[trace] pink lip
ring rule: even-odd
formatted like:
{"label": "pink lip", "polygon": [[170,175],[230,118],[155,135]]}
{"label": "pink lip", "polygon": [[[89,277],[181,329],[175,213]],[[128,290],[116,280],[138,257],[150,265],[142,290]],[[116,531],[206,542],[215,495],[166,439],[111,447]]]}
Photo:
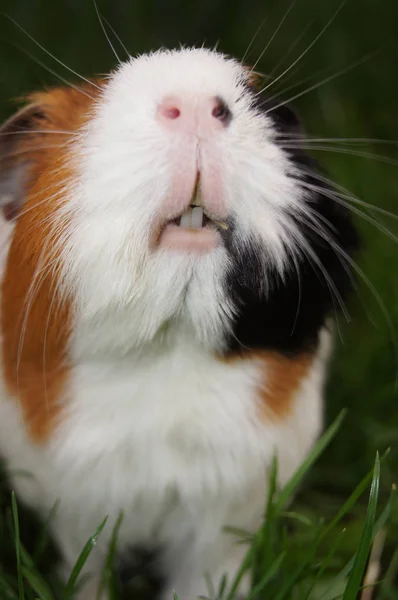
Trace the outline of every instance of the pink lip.
{"label": "pink lip", "polygon": [[204,227],[200,229],[189,229],[180,227],[174,224],[168,224],[161,233],[159,240],[159,247],[162,248],[179,252],[192,252],[202,254],[209,252],[218,246],[220,242],[220,235],[216,230],[210,227]]}

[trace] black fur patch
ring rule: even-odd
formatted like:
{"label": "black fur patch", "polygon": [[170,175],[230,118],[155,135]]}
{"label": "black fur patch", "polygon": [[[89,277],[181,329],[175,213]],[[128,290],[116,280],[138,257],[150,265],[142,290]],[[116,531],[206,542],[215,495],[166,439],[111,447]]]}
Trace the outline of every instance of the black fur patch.
{"label": "black fur patch", "polygon": [[162,574],[161,563],[161,552],[160,548],[149,548],[141,546],[134,546],[126,549],[118,558],[116,571],[119,590],[118,596],[120,600],[156,600],[160,598],[167,578]]}
{"label": "black fur patch", "polygon": [[[305,172],[302,182],[317,186],[320,190],[312,193],[308,201],[315,216],[319,218],[327,234],[333,239],[333,244],[328,243],[320,232],[314,231],[314,224],[296,221],[297,226],[330,279],[329,284],[318,265],[303,255],[292,266],[283,281],[277,273],[270,273],[267,293],[263,293],[264,286],[261,281],[263,274],[264,248],[256,247],[256,241],[246,250],[235,243],[233,222],[224,234],[224,242],[231,258],[232,268],[226,279],[227,292],[237,308],[238,313],[232,332],[227,342],[227,353],[250,349],[270,349],[286,354],[296,354],[316,347],[320,330],[329,314],[339,310],[345,301],[352,286],[353,274],[349,265],[336,250],[336,246],[350,257],[358,247],[357,235],[349,211],[329,197],[332,190],[313,175],[321,172],[314,161],[301,148],[285,151],[292,162]],[[257,109],[269,111],[269,116],[273,118],[277,135],[277,141],[300,132],[299,120],[287,106],[277,107],[279,102],[260,97],[256,101]],[[330,290],[332,281],[335,291]]]}

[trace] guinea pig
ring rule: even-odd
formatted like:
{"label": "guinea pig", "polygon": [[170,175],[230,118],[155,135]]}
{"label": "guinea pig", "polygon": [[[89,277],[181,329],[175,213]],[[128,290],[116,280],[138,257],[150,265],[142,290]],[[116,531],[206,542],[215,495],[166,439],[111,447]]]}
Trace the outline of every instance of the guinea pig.
{"label": "guinea pig", "polygon": [[[0,450],[18,496],[43,516],[59,501],[51,527],[69,572],[87,540],[107,515],[106,525],[86,566],[92,577],[79,593],[80,600],[94,600],[115,522],[123,514],[116,550],[126,573],[130,556],[149,556],[160,600],[171,600],[174,590],[182,600],[191,600],[207,593],[208,576],[216,587],[225,574],[230,582],[247,549],[225,527],[254,531],[261,524],[267,493],[267,473],[276,455],[279,484],[283,486],[304,459],[321,431],[325,377],[332,346],[331,320],[351,290],[350,258],[358,242],[348,209],[336,202],[313,160],[296,142],[287,149],[284,140],[301,140],[301,125],[288,107],[260,89],[250,69],[217,51],[195,48],[156,52],[130,59],[105,78],[31,94],[22,109],[2,126],[0,141],[0,200],[2,209]],[[238,592],[244,597],[251,585],[247,576]]]}

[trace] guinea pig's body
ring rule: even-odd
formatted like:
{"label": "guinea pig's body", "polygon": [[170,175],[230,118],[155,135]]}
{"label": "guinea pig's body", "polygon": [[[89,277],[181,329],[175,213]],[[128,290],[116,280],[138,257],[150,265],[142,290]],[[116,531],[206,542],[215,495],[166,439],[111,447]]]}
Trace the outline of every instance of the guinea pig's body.
{"label": "guinea pig's body", "polygon": [[[206,574],[216,586],[224,574],[231,580],[246,550],[225,527],[253,530],[260,525],[266,500],[267,472],[276,453],[280,483],[285,483],[305,457],[321,429],[323,388],[331,341],[327,323],[335,305],[342,304],[350,284],[349,257],[355,246],[355,233],[344,207],[336,205],[304,152],[287,153],[279,142],[286,135],[297,135],[297,123],[284,107],[274,106],[252,87],[252,75],[238,63],[206,49],[156,53],[129,61],[104,81],[33,95],[29,105],[4,125],[0,146],[0,200],[4,206],[1,298],[2,374],[0,405],[0,448],[19,496],[44,516],[59,501],[52,528],[70,570],[83,546],[105,516],[109,518],[87,565],[94,577],[81,593],[82,600],[93,600],[115,521],[123,511],[117,549],[123,564],[138,548],[152,557],[162,600],[171,599],[174,589],[182,600],[207,594]],[[247,579],[239,593],[249,591]]]}

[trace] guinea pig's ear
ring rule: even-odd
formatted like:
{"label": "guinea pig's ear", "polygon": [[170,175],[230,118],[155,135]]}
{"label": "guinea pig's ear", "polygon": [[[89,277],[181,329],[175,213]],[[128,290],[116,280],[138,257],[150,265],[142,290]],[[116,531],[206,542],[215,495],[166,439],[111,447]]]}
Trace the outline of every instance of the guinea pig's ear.
{"label": "guinea pig's ear", "polygon": [[247,83],[249,87],[254,94],[256,100],[255,103],[262,111],[270,114],[273,119],[276,126],[281,133],[286,133],[290,135],[296,135],[301,133],[301,124],[298,116],[289,103],[283,101],[283,99],[277,96],[268,97],[264,91],[272,84],[272,80],[271,76],[253,70],[246,66],[243,66],[247,73]]}
{"label": "guinea pig's ear", "polygon": [[36,132],[42,121],[46,119],[42,109],[39,104],[30,104],[20,110],[6,121],[0,128],[0,207],[6,220],[13,220],[19,213],[24,201],[26,186],[28,182],[29,170],[32,160],[32,138],[37,138]]}

